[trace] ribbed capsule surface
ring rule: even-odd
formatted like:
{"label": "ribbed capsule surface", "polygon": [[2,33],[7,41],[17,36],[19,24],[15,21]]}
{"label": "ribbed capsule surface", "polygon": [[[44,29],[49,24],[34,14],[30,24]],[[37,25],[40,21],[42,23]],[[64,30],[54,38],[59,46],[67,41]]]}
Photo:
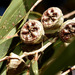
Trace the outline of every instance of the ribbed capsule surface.
{"label": "ribbed capsule surface", "polygon": [[67,42],[71,42],[75,36],[75,20],[74,19],[72,20],[68,20],[63,23],[61,27],[60,26],[59,37],[63,40],[61,41]]}
{"label": "ribbed capsule surface", "polygon": [[23,26],[20,32],[20,36],[23,42],[29,44],[36,44],[41,42],[44,34],[44,30],[42,25],[41,22],[40,22],[36,20],[30,20],[26,22]]}
{"label": "ribbed capsule surface", "polygon": [[64,20],[62,11],[57,7],[51,7],[47,9],[43,14],[41,18],[41,23],[43,24],[45,31],[46,35],[47,34],[55,33],[57,30],[58,32],[58,30],[60,26],[63,22]]}

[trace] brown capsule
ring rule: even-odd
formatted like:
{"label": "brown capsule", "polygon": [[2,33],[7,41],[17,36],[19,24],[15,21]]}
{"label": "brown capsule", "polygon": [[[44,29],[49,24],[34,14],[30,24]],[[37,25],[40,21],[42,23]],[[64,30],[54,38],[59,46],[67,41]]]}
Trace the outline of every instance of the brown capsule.
{"label": "brown capsule", "polygon": [[27,67],[24,60],[22,59],[14,59],[15,58],[18,57],[16,58],[21,58],[19,56],[13,53],[11,53],[10,56],[15,57],[13,59],[10,59],[9,60],[7,66],[7,74],[5,75],[18,75],[23,71],[24,71],[26,67],[27,69]]}
{"label": "brown capsule", "polygon": [[35,20],[30,20],[26,22],[23,26],[20,32],[20,36],[24,43],[31,44],[36,44],[41,42],[44,34],[44,30],[42,25],[39,21]]}
{"label": "brown capsule", "polygon": [[63,22],[64,20],[62,12],[58,7],[52,7],[50,8],[49,8],[44,12],[42,16],[41,21],[44,27],[46,35],[47,34],[51,34],[56,32],[56,30],[57,32],[60,26]]}
{"label": "brown capsule", "polygon": [[63,23],[61,27],[60,26],[59,37],[65,42],[71,42],[75,36],[75,20],[67,20],[67,21]]}

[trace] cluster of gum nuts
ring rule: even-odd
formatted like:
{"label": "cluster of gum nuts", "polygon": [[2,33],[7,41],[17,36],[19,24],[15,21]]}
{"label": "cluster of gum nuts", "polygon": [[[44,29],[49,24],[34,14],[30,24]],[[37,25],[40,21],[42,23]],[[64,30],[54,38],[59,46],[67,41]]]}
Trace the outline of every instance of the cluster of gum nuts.
{"label": "cluster of gum nuts", "polygon": [[36,20],[30,20],[25,23],[21,29],[20,34],[20,36],[23,42],[27,44],[36,44],[41,42],[44,35],[47,34],[53,34],[57,32],[59,33],[59,37],[65,42],[69,42],[73,39],[71,38],[75,36],[75,19],[69,20],[64,22],[63,14],[61,10],[57,7],[51,7],[47,9],[43,14],[41,18],[41,22]]}

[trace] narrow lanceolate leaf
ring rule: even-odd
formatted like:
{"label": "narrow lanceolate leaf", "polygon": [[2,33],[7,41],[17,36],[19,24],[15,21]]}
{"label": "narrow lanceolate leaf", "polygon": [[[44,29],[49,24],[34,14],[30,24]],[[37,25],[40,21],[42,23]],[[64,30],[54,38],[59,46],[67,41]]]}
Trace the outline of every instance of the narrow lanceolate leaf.
{"label": "narrow lanceolate leaf", "polygon": [[34,60],[31,61],[30,68],[30,75],[39,75],[38,72],[38,65],[37,60],[32,59]]}
{"label": "narrow lanceolate leaf", "polygon": [[[40,71],[40,75],[43,73],[44,70],[45,72],[49,65],[50,65],[61,55],[65,48],[64,43],[62,41],[58,40],[55,42],[55,43],[47,48],[42,56],[43,57],[39,60],[40,62],[39,66],[41,66],[42,67]],[[49,75],[48,71],[47,74],[48,75]],[[47,42],[46,41],[46,43],[47,43]],[[44,42],[44,44],[45,44],[45,43]],[[54,71],[53,70],[53,72],[54,72]]]}
{"label": "narrow lanceolate leaf", "polygon": [[10,39],[6,41],[1,44],[0,45],[0,59],[4,57],[6,54],[11,44],[12,40],[13,39]]}
{"label": "narrow lanceolate leaf", "polygon": [[6,70],[5,70],[0,74],[2,75],[6,75]]}
{"label": "narrow lanceolate leaf", "polygon": [[[2,59],[7,53],[11,44],[12,40],[12,38],[8,40],[7,40],[4,42],[0,44],[0,59]],[[3,63],[0,63],[0,69],[2,64]]]}
{"label": "narrow lanceolate leaf", "polygon": [[26,13],[25,9],[24,2],[23,0],[12,0],[11,4],[9,6],[3,15],[1,19],[0,26],[0,39],[1,39],[6,35],[7,35],[10,30],[19,22]]}
{"label": "narrow lanceolate leaf", "polygon": [[27,18],[30,19],[34,19],[39,20],[42,15],[40,13],[32,11],[28,11],[28,12],[25,17],[23,21],[19,27],[18,30],[22,27],[25,22],[26,22]]}
{"label": "narrow lanceolate leaf", "polygon": [[[58,58],[55,57],[51,62],[48,62],[48,64],[46,63],[47,65],[45,66],[45,68],[43,67],[44,69],[42,69],[43,70],[43,72],[42,71],[40,75],[56,75],[56,73],[64,68],[69,66],[73,66],[75,63],[74,63],[75,62],[75,58],[74,57],[75,57],[75,41],[73,41],[67,48],[63,49],[63,51],[61,52],[62,44],[60,48],[59,53],[60,55],[58,56]],[[45,69],[45,68],[47,68]]]}
{"label": "narrow lanceolate leaf", "polygon": [[14,37],[16,32],[16,27],[14,27],[7,35],[5,38],[0,40],[0,44],[9,39]]}
{"label": "narrow lanceolate leaf", "polygon": [[[3,15],[0,22],[0,39],[1,39],[6,35],[7,35],[12,28],[19,22],[20,22],[22,18],[24,18],[25,14],[26,16],[26,12],[29,12],[28,11],[35,2],[37,1],[35,0],[36,1],[32,0],[34,1],[30,0],[32,1],[26,0],[12,0],[11,4],[9,6]],[[28,4],[28,2],[29,2],[29,3]],[[33,4],[32,5],[32,3],[33,3]],[[27,11],[26,11],[26,10],[27,10]]]}
{"label": "narrow lanceolate leaf", "polygon": [[0,71],[0,75],[6,75],[6,66],[5,66],[2,71],[1,73]]}
{"label": "narrow lanceolate leaf", "polygon": [[30,13],[28,19],[33,19],[40,20],[42,15],[43,14],[41,14],[37,12],[33,11],[31,12]]}
{"label": "narrow lanceolate leaf", "polygon": [[[9,37],[14,35],[16,31],[16,30],[15,26],[9,33],[6,38],[0,40],[0,59],[4,57],[7,53],[12,42],[13,38],[9,39],[8,40]],[[0,63],[0,69],[2,64],[3,63]]]}

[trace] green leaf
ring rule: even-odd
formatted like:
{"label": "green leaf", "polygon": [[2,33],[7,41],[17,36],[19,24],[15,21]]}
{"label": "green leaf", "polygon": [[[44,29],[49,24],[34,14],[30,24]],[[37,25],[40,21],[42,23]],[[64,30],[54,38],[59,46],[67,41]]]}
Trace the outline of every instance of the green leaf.
{"label": "green leaf", "polygon": [[13,34],[14,36],[16,32],[16,27],[15,27],[7,34],[6,38],[0,40],[0,44],[9,39],[12,38]]}
{"label": "green leaf", "polygon": [[6,41],[1,44],[0,45],[0,59],[4,57],[6,55],[9,48],[11,44],[12,40],[12,38]]}
{"label": "green leaf", "polygon": [[2,71],[1,74],[2,75],[6,75],[6,66],[5,66]]}
{"label": "green leaf", "polygon": [[43,15],[37,12],[32,11],[32,13],[31,11],[28,18],[30,19],[34,19],[39,20],[41,17]]}
{"label": "green leaf", "polygon": [[[28,0],[12,0],[11,4],[9,6],[3,15],[0,22],[0,36],[1,34],[0,39],[1,39],[8,34],[11,29],[18,23],[23,19],[26,14],[26,12],[28,12],[31,7],[36,1],[37,0],[33,1],[35,0],[32,1]],[[33,3],[33,4],[32,5],[32,3]],[[26,18],[27,20],[27,17]]]}
{"label": "green leaf", "polygon": [[0,26],[0,36],[1,34],[0,39],[1,39],[6,35],[7,35],[12,28],[25,16],[26,12],[24,4],[25,1],[21,0],[12,0],[11,4],[9,6],[3,15],[1,19]]}
{"label": "green leaf", "polygon": [[37,0],[25,0],[25,6],[27,13],[30,9],[34,4]]}
{"label": "green leaf", "polygon": [[[46,67],[45,68],[47,69],[41,69],[44,71],[39,74],[42,75],[51,75],[49,74],[54,75],[59,71],[68,66],[71,66],[75,64],[75,57],[74,59],[75,55],[75,41],[73,41],[67,48],[63,49],[61,48],[63,48],[62,44],[60,47],[58,57],[56,57],[51,61],[53,62],[49,61],[51,62],[48,62],[48,65],[46,62],[47,65],[42,68]],[[61,53],[61,49],[63,50]]]}
{"label": "green leaf", "polygon": [[[1,40],[0,41],[0,50],[1,54],[0,55],[0,59],[4,57],[7,53],[12,42],[13,38],[9,39],[5,38]],[[15,34],[16,30],[15,26],[9,33],[7,36],[8,37],[13,36]],[[0,64],[0,69],[2,65],[2,61]]]}
{"label": "green leaf", "polygon": [[[7,53],[12,42],[13,38],[8,38],[10,39],[5,38],[1,40],[0,41],[0,51],[2,54],[1,56],[0,54],[0,59],[4,57]],[[13,36],[15,34],[16,30],[15,26],[9,33],[7,36],[8,37]],[[2,61],[0,64],[0,69],[2,65]],[[5,45],[6,45],[6,46],[5,47]],[[3,49],[2,50],[2,48],[3,48]],[[4,54],[3,55],[3,53],[4,53]]]}
{"label": "green leaf", "polygon": [[18,42],[19,46],[18,44],[13,51],[13,53],[17,54],[18,55],[22,55],[23,54],[23,50],[22,52],[21,47],[19,43]]}
{"label": "green leaf", "polygon": [[38,75],[38,65],[37,61],[33,59],[31,62],[30,67],[30,75]]}
{"label": "green leaf", "polygon": [[[0,59],[2,59],[7,53],[11,44],[12,40],[12,38],[8,40],[7,40],[1,44],[0,45]],[[1,64],[1,63],[0,62],[0,64]]]}
{"label": "green leaf", "polygon": [[[43,66],[45,70],[46,69],[45,66],[49,61],[53,61],[51,60],[52,56],[53,58],[57,55],[58,55],[58,51],[57,53],[54,51],[53,44],[53,42],[51,45],[47,47],[40,57],[39,60],[39,65],[41,69],[41,66],[43,70]],[[44,39],[47,40],[43,42],[43,45],[45,45],[53,40],[53,37],[52,37],[48,39],[49,38],[45,36]],[[55,52],[55,54],[53,53]],[[60,44],[60,43],[59,42],[59,44]]]}

